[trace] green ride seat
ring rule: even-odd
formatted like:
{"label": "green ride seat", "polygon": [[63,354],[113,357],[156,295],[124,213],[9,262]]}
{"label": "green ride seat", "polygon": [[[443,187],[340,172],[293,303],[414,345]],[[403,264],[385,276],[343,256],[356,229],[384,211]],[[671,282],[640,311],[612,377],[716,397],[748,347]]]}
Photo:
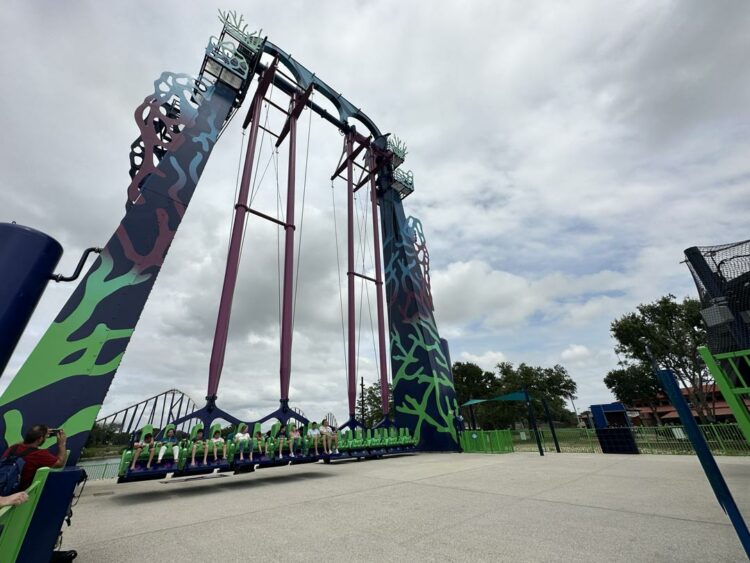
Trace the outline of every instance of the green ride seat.
{"label": "green ride seat", "polygon": [[[249,441],[237,441],[234,439],[236,434],[242,432],[242,433],[249,432],[249,426],[245,423],[240,423],[237,427],[236,432],[232,432],[227,436],[228,448],[227,457],[231,460],[242,451],[243,455],[248,454],[253,450],[253,439],[254,433],[250,433],[251,437]],[[229,450],[231,446],[232,452],[231,456]]]}
{"label": "green ride seat", "polygon": [[277,422],[272,425],[270,437],[275,439],[281,427],[281,423]]}
{"label": "green ride seat", "polygon": [[[261,432],[261,423],[254,423],[251,433],[251,438],[249,444],[244,448],[243,453],[248,456],[251,451],[253,454],[253,460],[258,460],[264,453],[265,438],[259,440],[256,438],[256,434]],[[239,450],[240,446],[238,444],[234,444],[233,457],[239,454]]]}
{"label": "green ride seat", "polygon": [[414,446],[417,444],[416,438],[415,437],[411,435],[410,431],[407,427],[406,432],[406,434],[408,439],[409,445]]}
{"label": "green ride seat", "polygon": [[374,429],[370,431],[371,433],[368,443],[370,448],[378,448],[381,446],[382,442],[379,429]]}
{"label": "green ride seat", "polygon": [[378,446],[380,448],[385,448],[388,444],[388,433],[386,428],[380,428],[376,430],[377,434]]}
{"label": "green ride seat", "polygon": [[277,440],[277,436],[281,426],[281,423],[277,422],[272,425],[270,432],[270,436],[264,440],[268,447],[268,458],[274,458],[279,448],[279,440]]}
{"label": "green ride seat", "polygon": [[253,458],[258,459],[266,453],[264,448],[265,444],[265,440],[262,438],[259,440],[253,436],[252,440],[252,444]]}
{"label": "green ride seat", "polygon": [[[128,449],[122,452],[118,474],[118,475],[123,476],[127,473],[133,458],[134,453],[134,449]],[[138,436],[135,442],[142,442],[145,436],[150,433],[153,437],[154,432],[152,425],[144,425],[138,432]],[[151,448],[155,446],[153,445],[142,448],[138,461],[145,461],[147,462]]]}
{"label": "green ride seat", "polygon": [[[202,422],[197,422],[191,429],[188,440],[191,441],[196,437],[198,431],[204,429],[204,426]],[[204,432],[204,439],[206,437]]]}
{"label": "green ride seat", "polygon": [[346,429],[345,431],[339,433],[339,442],[338,446],[340,452],[349,451],[351,447],[351,441],[352,439],[350,430]]}
{"label": "green ride seat", "polygon": [[398,434],[397,429],[392,425],[388,430],[388,436],[386,439],[386,446],[398,446]]}
{"label": "green ride seat", "polygon": [[[288,425],[287,428],[287,442],[285,445],[285,449],[288,451],[290,441],[292,443],[293,449],[296,453],[302,450],[303,442],[302,437],[296,438],[292,438],[291,435],[296,427],[295,425]],[[302,432],[299,433],[303,436]]]}
{"label": "green ride seat", "polygon": [[[304,434],[303,443],[303,452],[307,455],[315,455],[315,441],[313,437],[307,435],[307,429]],[[322,439],[319,435],[318,440],[317,450],[320,455],[323,451]]]}
{"label": "green ride seat", "polygon": [[[214,449],[211,440],[215,432],[217,431],[221,433],[222,428],[220,423],[214,423],[211,427],[207,436],[206,437],[206,441],[208,449],[208,459],[211,460],[218,461],[222,459],[223,455],[223,444],[216,444],[216,457],[214,458]],[[232,459],[234,451],[234,443],[229,443],[225,440],[227,447],[227,458],[228,460]]]}
{"label": "green ride seat", "polygon": [[354,436],[350,443],[350,449],[361,449],[365,446],[365,442],[363,437],[363,433],[361,428],[357,428],[354,432]]}
{"label": "green ride seat", "polygon": [[412,439],[409,432],[409,428],[399,428],[399,438],[398,445],[403,446],[407,446],[412,445]]}
{"label": "green ride seat", "polygon": [[[181,469],[184,465],[185,460],[184,453],[184,448],[180,447],[179,439],[176,444],[179,449],[178,457],[175,461],[173,449],[168,445],[165,453],[162,459],[162,463],[165,461],[173,460],[178,468]],[[165,438],[170,429],[176,431],[176,425],[169,423],[160,432],[159,434],[162,439]],[[167,445],[162,441],[157,441],[156,445],[157,449],[157,456],[160,448],[164,445]]]}
{"label": "green ride seat", "polygon": [[[203,423],[198,421],[191,429],[188,439],[183,441],[183,454],[185,457],[186,461],[192,459],[192,453],[193,443],[198,431],[204,429]],[[204,445],[206,438],[205,432],[204,431],[203,442],[197,445],[195,456],[196,462],[201,459],[202,462]]]}

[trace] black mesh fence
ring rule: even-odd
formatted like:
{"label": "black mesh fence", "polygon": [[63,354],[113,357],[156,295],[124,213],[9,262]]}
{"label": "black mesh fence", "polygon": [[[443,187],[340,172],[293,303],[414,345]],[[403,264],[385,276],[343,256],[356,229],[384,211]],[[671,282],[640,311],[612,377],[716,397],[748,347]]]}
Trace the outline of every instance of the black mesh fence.
{"label": "black mesh fence", "polygon": [[708,346],[713,354],[717,354],[750,348],[750,240],[729,244],[690,248],[685,251],[686,259],[697,288],[703,308],[702,315],[707,327]]}

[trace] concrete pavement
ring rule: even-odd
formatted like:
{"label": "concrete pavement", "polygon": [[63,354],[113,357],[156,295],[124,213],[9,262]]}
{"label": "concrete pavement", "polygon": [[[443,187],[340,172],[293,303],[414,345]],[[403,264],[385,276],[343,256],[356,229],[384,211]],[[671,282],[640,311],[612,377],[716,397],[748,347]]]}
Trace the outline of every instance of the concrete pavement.
{"label": "concrete pavement", "polygon": [[[65,530],[63,548],[79,550],[79,562],[151,561],[237,561],[260,560],[297,561],[558,561],[744,561],[744,554],[728,520],[719,507],[695,456],[634,456],[591,454],[549,454],[542,458],[535,454],[516,453],[501,455],[467,454],[425,454],[372,461],[293,466],[262,470],[246,475],[164,483],[156,481],[118,485],[111,481],[89,482],[74,512],[73,526]],[[722,457],[718,461],[741,510],[750,520],[750,458]]]}

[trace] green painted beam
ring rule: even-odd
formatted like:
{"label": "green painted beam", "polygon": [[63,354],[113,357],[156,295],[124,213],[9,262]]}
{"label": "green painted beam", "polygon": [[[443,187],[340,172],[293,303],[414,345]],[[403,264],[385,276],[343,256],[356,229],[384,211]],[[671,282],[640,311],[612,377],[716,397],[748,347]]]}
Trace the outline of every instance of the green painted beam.
{"label": "green painted beam", "polygon": [[746,387],[737,387],[733,385],[729,377],[717,362],[723,360],[729,363],[740,381],[744,381],[739,374],[735,361],[741,358],[747,362],[750,355],[750,350],[746,350],[714,356],[706,347],[699,347],[698,351],[709,370],[736,419],[739,427],[748,443],[750,443],[750,413],[744,403],[744,396],[750,397],[750,390]]}

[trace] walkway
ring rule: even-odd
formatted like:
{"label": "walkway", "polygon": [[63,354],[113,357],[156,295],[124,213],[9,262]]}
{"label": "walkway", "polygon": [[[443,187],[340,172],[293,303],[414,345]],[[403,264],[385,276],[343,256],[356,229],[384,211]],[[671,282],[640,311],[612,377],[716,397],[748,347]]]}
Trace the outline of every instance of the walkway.
{"label": "walkway", "polygon": [[[730,524],[716,502],[696,458],[688,456],[631,456],[588,454],[539,455],[518,453],[502,455],[462,454],[430,454],[374,461],[308,465],[263,470],[247,475],[168,483],[152,482],[118,485],[111,481],[90,482],[74,511],[73,526],[65,530],[64,547],[79,550],[78,563],[146,560],[163,561],[374,561],[391,560],[424,561],[741,561],[745,558]],[[745,518],[750,519],[750,459],[725,457],[718,460]]]}

